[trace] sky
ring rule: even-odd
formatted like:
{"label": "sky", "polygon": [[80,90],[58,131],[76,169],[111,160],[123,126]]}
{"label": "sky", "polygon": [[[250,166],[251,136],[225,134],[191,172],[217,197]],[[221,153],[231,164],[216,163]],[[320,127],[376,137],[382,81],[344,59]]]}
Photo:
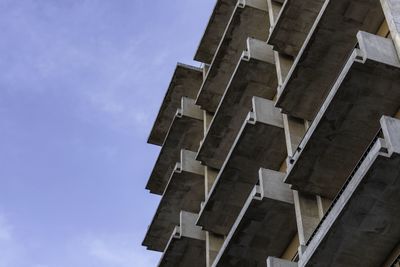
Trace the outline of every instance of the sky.
{"label": "sky", "polygon": [[139,267],[156,266],[161,254],[145,250],[141,243],[158,204],[160,197],[152,195],[144,188],[159,152],[159,148],[145,143],[177,62],[200,65],[192,59],[213,8],[215,0],[0,0],[0,255],[0,267]]}

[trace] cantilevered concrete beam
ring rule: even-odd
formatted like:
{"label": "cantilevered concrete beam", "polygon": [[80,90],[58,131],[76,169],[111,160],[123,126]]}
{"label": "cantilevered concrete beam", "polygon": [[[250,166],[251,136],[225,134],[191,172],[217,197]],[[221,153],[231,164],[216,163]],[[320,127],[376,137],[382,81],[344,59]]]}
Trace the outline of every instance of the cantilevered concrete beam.
{"label": "cantilevered concrete beam", "polygon": [[355,49],[349,58],[321,109],[309,129],[292,159],[285,182],[292,184],[293,189],[304,192],[319,195],[331,199],[335,197],[362,154],[368,146],[372,138],[379,129],[379,118],[383,115],[394,115],[400,109],[400,62],[396,54],[392,40],[363,32],[357,35],[360,48]]}
{"label": "cantilevered concrete beam", "polygon": [[189,212],[199,213],[201,201],[204,201],[204,168],[195,158],[196,153],[191,151],[181,150],[181,160],[176,165],[159,205],[155,215],[149,228],[143,243],[149,250],[163,251],[173,231],[175,226],[179,224],[179,215],[182,209]]}
{"label": "cantilevered concrete beam", "polygon": [[400,56],[400,1],[396,0],[381,0],[381,2],[386,19],[390,32],[392,38],[395,44],[398,54],[399,58]]}
{"label": "cantilevered concrete beam", "polygon": [[215,7],[211,16],[195,55],[194,60],[208,64],[210,64],[212,60],[220,42],[226,28],[236,6],[237,0],[217,0]]}
{"label": "cantilevered concrete beam", "polygon": [[393,250],[397,246],[400,239],[400,193],[400,121],[389,117],[383,117],[381,122],[383,137],[375,140],[361,159],[360,163],[350,176],[344,188],[334,201],[333,205],[315,232],[299,262],[299,266],[326,266],[345,267],[349,266],[362,267],[382,266],[385,261]]}
{"label": "cantilevered concrete beam", "polygon": [[199,90],[203,79],[202,69],[180,63],[178,63],[167,91],[148,139],[148,143],[162,146],[164,141],[177,110],[181,105],[181,100],[183,96],[193,99],[197,96]]}
{"label": "cantilevered concrete beam", "polygon": [[253,100],[253,111],[250,112],[241,129],[224,164],[223,165],[201,211],[197,224],[203,227],[203,229],[222,235],[227,235],[239,214],[249,195],[258,181],[258,172],[261,167],[274,170],[278,170],[286,157],[286,151],[282,117],[279,110],[275,108],[272,101],[254,97]]}
{"label": "cantilevered concrete beam", "polygon": [[272,100],[276,93],[277,83],[277,78],[272,47],[261,41],[250,38],[247,41],[247,49],[242,55],[220,103],[218,108],[200,148],[197,159],[201,161],[206,165],[215,168],[220,169],[229,152],[242,125],[252,106],[252,97],[256,96]]}
{"label": "cantilevered concrete beam", "polygon": [[313,0],[309,1],[299,0],[286,0],[278,16],[276,24],[271,25],[271,33],[268,42],[269,44],[273,45],[275,50],[281,53],[295,57],[297,55],[317,17],[320,12],[325,0]]}
{"label": "cantilevered concrete beam", "polygon": [[182,97],[181,106],[177,111],[161,150],[150,177],[146,187],[152,193],[162,195],[164,191],[175,165],[175,163],[179,161],[180,151],[182,149],[193,151],[197,151],[201,139],[203,135],[203,114],[200,108],[194,104],[194,100],[184,97]]}
{"label": "cantilevered concrete beam", "polygon": [[242,267],[265,266],[268,256],[281,256],[297,232],[296,223],[293,201],[293,196],[292,191],[287,184],[283,184],[284,173],[265,169],[260,169],[259,176],[259,184],[254,187],[246,201],[236,221],[226,239],[212,267]]}
{"label": "cantilevered concrete beam", "polygon": [[285,260],[273,257],[269,257],[267,260],[267,267],[296,267],[299,265],[295,262],[292,262]]}
{"label": "cantilevered concrete beam", "polygon": [[376,33],[381,25],[384,18],[382,8],[379,1],[363,0],[325,0],[324,4],[291,69],[282,88],[282,92],[279,97],[276,105],[281,108],[283,113],[299,118],[311,121],[316,116],[332,85],[337,78],[340,71],[357,43],[356,34],[359,30],[374,33]]}
{"label": "cantilevered concrete beam", "polygon": [[194,225],[197,218],[197,214],[182,211],[180,217],[180,224],[176,227],[170,239],[158,266],[161,267],[206,267],[205,246],[205,233],[198,227]]}
{"label": "cantilevered concrete beam", "polygon": [[210,68],[202,85],[196,101],[197,105],[210,112],[215,112],[243,51],[246,49],[246,40],[249,37],[265,41],[268,35],[267,30],[269,26],[267,8],[267,4],[265,0],[239,0],[236,5],[235,9],[212,61]]}

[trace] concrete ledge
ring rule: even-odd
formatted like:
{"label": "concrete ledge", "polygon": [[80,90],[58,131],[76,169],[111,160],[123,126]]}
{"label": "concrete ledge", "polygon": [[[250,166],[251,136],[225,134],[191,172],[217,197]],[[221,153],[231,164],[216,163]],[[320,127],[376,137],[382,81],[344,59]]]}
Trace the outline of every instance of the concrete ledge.
{"label": "concrete ledge", "polygon": [[236,1],[228,0],[218,0],[216,3],[209,21],[194,57],[194,60],[208,64],[211,63],[220,42],[226,28],[234,10],[236,5]]}
{"label": "concrete ledge", "polygon": [[271,25],[270,34],[268,41],[269,44],[273,45],[275,50],[281,53],[295,57],[299,52],[322,7],[325,1],[326,0],[313,0],[309,1],[299,0],[286,0],[280,11],[275,25]]}
{"label": "concrete ledge", "polygon": [[247,41],[247,49],[242,55],[238,63],[209,128],[200,148],[197,159],[206,165],[218,169],[220,169],[246,117],[252,106],[252,97],[256,96],[268,99],[272,99],[276,95],[277,82],[276,69],[274,63],[274,57],[272,47],[261,41],[250,38]]}
{"label": "concrete ledge", "polygon": [[279,172],[265,169],[260,169],[259,176],[259,185],[256,185],[248,197],[241,211],[223,245],[212,266],[217,267],[239,266],[243,267],[258,266],[264,266],[268,256],[281,256],[295,235],[297,231],[293,200],[293,194],[288,185],[283,183],[284,174]]}
{"label": "concrete ledge", "polygon": [[197,97],[196,104],[208,111],[214,113],[216,110],[224,92],[228,84],[242,53],[246,48],[246,40],[249,37],[265,41],[268,34],[266,30],[269,26],[267,8],[267,3],[263,0],[255,0],[249,1],[239,0],[236,5],[235,9],[226,29],[212,61],[211,65]]}
{"label": "concrete ledge", "polygon": [[203,74],[202,69],[190,66],[180,63],[178,63],[167,91],[162,103],[158,114],[148,139],[148,143],[161,146],[164,141],[177,110],[181,104],[181,98],[185,96],[189,98],[194,99],[197,95],[203,80]]}
{"label": "concrete ledge", "polygon": [[175,229],[171,237],[159,263],[158,267],[206,267],[205,237],[205,233],[198,227],[194,225],[197,218],[197,214],[182,211],[180,215],[180,224]]}
{"label": "concrete ledge", "polygon": [[292,184],[292,188],[304,192],[319,195],[330,199],[334,198],[351,172],[373,137],[380,128],[379,119],[382,115],[395,115],[400,107],[400,63],[396,55],[396,51],[391,40],[363,32],[357,34],[360,48],[354,50],[344,67],[326,100],[299,146],[291,161],[285,182]]}
{"label": "concrete ledge", "polygon": [[196,153],[191,151],[181,150],[181,159],[179,163],[177,163],[173,171],[168,184],[158,207],[155,215],[144,239],[143,244],[148,250],[163,251],[168,241],[174,228],[179,222],[179,215],[182,209],[183,210],[190,212],[198,213],[200,209],[200,204],[204,199],[204,168],[195,158]]}
{"label": "concrete ledge", "polygon": [[176,162],[179,162],[180,150],[184,149],[192,151],[197,151],[201,139],[203,134],[203,114],[200,108],[194,104],[194,100],[189,98],[183,97],[181,103],[181,108],[177,110],[176,114],[167,135],[146,187],[152,193],[162,195],[168,182]]}
{"label": "concrete ledge", "polygon": [[381,266],[396,247],[400,239],[400,197],[399,193],[400,187],[400,150],[398,144],[400,137],[400,121],[392,118],[383,117],[381,122],[383,138],[376,138],[362,158],[358,166],[350,176],[345,186],[335,200],[311,238],[307,247],[299,262],[299,266],[318,266],[322,262],[329,262],[331,266],[340,267],[351,266],[358,267]]}
{"label": "concrete ledge", "polygon": [[278,170],[286,157],[286,149],[282,118],[279,110],[275,108],[272,101],[254,97],[253,100],[253,111],[249,113],[220,171],[201,211],[197,224],[203,227],[203,229],[222,235],[227,235],[243,207],[249,195],[258,181],[258,172],[261,167],[274,170]]}
{"label": "concrete ledge", "polygon": [[298,118],[309,120],[313,120],[321,106],[352,50],[357,43],[356,35],[359,30],[368,32],[376,33],[382,23],[384,18],[381,5],[378,1],[362,0],[343,0],[339,1],[335,0],[326,0],[289,73],[283,85],[282,90],[277,102],[277,107],[282,108],[282,112]]}
{"label": "concrete ledge", "polygon": [[293,262],[276,258],[272,257],[268,257],[267,262],[267,267],[296,267],[299,265],[295,262]]}
{"label": "concrete ledge", "polygon": [[400,2],[396,0],[381,0],[382,7],[390,30],[391,36],[395,44],[399,58],[400,56]]}

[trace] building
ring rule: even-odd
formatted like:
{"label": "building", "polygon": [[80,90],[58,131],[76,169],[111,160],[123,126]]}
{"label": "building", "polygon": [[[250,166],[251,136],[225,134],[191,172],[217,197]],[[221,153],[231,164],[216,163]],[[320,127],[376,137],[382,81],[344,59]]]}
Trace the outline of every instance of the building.
{"label": "building", "polygon": [[163,196],[143,242],[148,249],[163,252],[159,266],[166,267],[260,267],[324,266],[345,267],[379,267],[400,266],[400,1],[391,0],[218,0],[194,58],[204,64],[199,68],[178,64],[150,135],[148,142],[162,147],[147,185],[149,192]]}

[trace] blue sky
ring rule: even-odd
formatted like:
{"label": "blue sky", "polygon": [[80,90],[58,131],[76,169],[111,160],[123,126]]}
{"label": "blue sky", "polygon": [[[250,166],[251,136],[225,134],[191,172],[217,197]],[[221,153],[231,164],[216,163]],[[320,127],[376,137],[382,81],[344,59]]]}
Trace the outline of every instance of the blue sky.
{"label": "blue sky", "polygon": [[159,259],[160,254],[147,251],[140,245],[160,198],[147,193],[144,187],[159,151],[158,147],[146,144],[147,137],[177,61],[192,63],[192,59],[214,4],[214,0],[22,0],[0,0],[0,136],[0,267],[134,267],[155,266]]}

